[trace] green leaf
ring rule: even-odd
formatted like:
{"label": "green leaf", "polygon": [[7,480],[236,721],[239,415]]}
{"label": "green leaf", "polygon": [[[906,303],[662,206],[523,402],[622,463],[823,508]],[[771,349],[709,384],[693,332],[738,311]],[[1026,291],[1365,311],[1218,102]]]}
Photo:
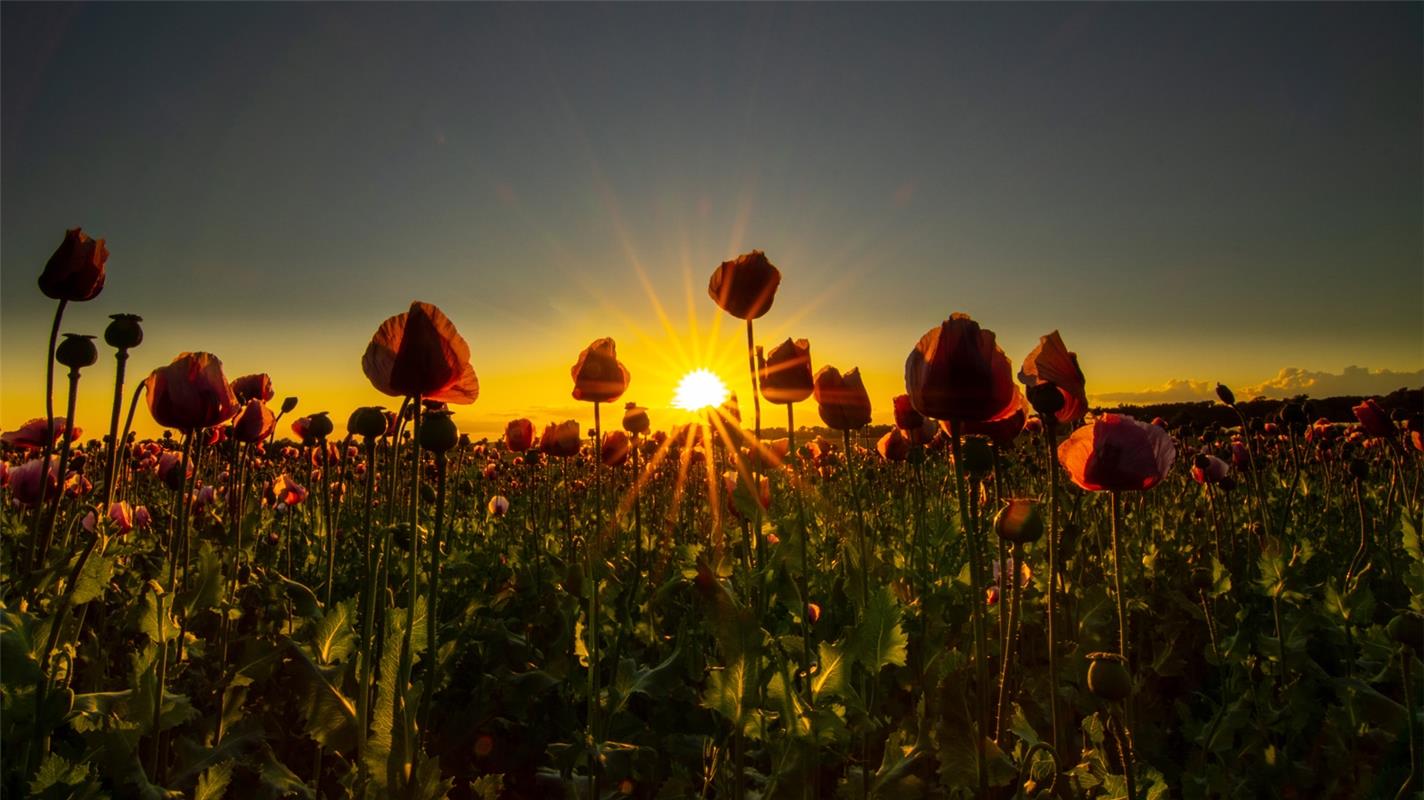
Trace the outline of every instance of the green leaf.
{"label": "green leaf", "polygon": [[819,658],[818,668],[811,678],[812,697],[817,701],[828,695],[835,696],[843,692],[846,686],[850,663],[844,648],[838,645],[824,642],[818,644]]}
{"label": "green leaf", "polygon": [[340,749],[354,736],[357,721],[355,705],[336,688],[333,679],[339,675],[343,667],[323,667],[314,662],[304,647],[290,641],[292,651],[298,655],[300,661],[306,668],[305,672],[312,680],[315,690],[306,694],[307,703],[304,710],[307,721],[307,733],[316,741],[324,746]]}
{"label": "green leaf", "polygon": [[504,776],[501,774],[483,775],[470,783],[470,791],[480,800],[497,800],[501,797],[504,785]]}
{"label": "green leaf", "polygon": [[222,800],[232,777],[233,761],[225,761],[210,768],[200,775],[195,789],[194,800]]}
{"label": "green leaf", "polygon": [[873,673],[890,664],[904,666],[906,662],[908,639],[900,625],[900,610],[888,587],[881,587],[871,598],[862,618],[852,631],[847,644],[847,655]]}
{"label": "green leaf", "polygon": [[76,579],[71,602],[76,606],[101,598],[109,583],[113,573],[114,561],[111,556],[90,557],[85,563]]}
{"label": "green leaf", "polygon": [[179,628],[172,615],[171,605],[156,592],[148,592],[144,594],[143,607],[139,615],[138,624],[139,631],[155,643],[170,641],[177,638],[179,634]]}
{"label": "green leaf", "polygon": [[342,660],[354,648],[356,635],[353,626],[355,614],[355,597],[332,605],[321,618],[313,631],[311,645],[319,663],[326,665]]}
{"label": "green leaf", "polygon": [[198,579],[193,589],[186,593],[183,601],[186,615],[190,619],[197,611],[215,608],[222,599],[223,587],[220,557],[211,543],[204,541],[199,548]]}
{"label": "green leaf", "polygon": [[707,677],[707,683],[702,698],[703,704],[729,720],[735,728],[739,728],[745,723],[747,715],[746,702],[749,679],[747,666],[745,660],[738,659],[724,668],[711,670]]}
{"label": "green leaf", "polygon": [[93,776],[91,768],[88,764],[74,764],[55,753],[50,753],[43,760],[38,771],[29,784],[29,797],[47,800],[75,800],[100,796],[100,786]]}

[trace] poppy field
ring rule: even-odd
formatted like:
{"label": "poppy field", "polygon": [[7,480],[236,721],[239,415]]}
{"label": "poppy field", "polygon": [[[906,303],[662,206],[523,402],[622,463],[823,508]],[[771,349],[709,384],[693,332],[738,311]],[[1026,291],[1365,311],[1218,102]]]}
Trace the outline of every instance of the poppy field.
{"label": "poppy field", "polygon": [[[1241,403],[1221,384],[1212,418],[1141,419],[1088,404],[1092,367],[1051,330],[1030,353],[1005,354],[985,321],[960,312],[914,324],[924,336],[906,341],[904,394],[870,398],[856,369],[798,339],[759,342],[754,322],[772,313],[783,273],[759,250],[715,266],[704,302],[746,328],[745,372],[689,379],[679,401],[689,413],[666,421],[632,402],[640,365],[620,363],[614,339],[570,343],[569,392],[588,409],[577,420],[512,418],[502,437],[474,440],[458,431],[451,408],[478,402],[477,359],[446,313],[424,301],[379,321],[358,366],[388,406],[313,410],[264,374],[230,375],[195,333],[190,353],[146,353],[140,316],[115,314],[100,338],[61,332],[98,326],[82,309],[105,287],[107,244],[73,229],[43,268],[38,286],[55,311],[47,358],[47,406],[3,438],[3,606],[0,610],[0,767],[5,795],[50,798],[1028,798],[1413,797],[1424,788],[1424,427],[1418,391],[1354,403],[1350,418],[1323,417],[1313,400]],[[78,391],[114,396],[108,419],[74,419]],[[83,381],[85,368],[112,356],[119,366],[114,387]],[[131,432],[143,414],[168,433],[150,440]]]}

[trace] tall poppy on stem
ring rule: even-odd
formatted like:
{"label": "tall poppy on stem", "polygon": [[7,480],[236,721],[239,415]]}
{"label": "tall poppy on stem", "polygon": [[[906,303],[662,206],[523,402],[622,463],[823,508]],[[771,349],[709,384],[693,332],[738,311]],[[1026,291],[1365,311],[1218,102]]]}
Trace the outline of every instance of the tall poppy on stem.
{"label": "tall poppy on stem", "polygon": [[[104,239],[94,240],[84,234],[80,227],[66,231],[65,238],[48,260],[38,280],[39,287],[46,296],[58,301],[52,323],[46,354],[46,385],[45,394],[47,430],[42,456],[46,461],[53,452],[54,439],[53,408],[54,361],[61,322],[67,303],[88,301],[97,296],[104,286],[106,261],[108,254]],[[46,487],[41,485],[41,496],[31,523],[30,568],[38,567],[33,562],[33,556],[37,548],[40,520]]]}
{"label": "tall poppy on stem", "polygon": [[[965,424],[987,422],[1013,413],[1017,399],[1011,364],[998,346],[993,332],[983,328],[966,314],[956,313],[923,335],[908,356],[905,369],[906,392],[914,409],[925,416],[949,423],[959,515],[968,546],[973,596],[983,597],[985,581],[981,538],[978,521],[970,518],[961,447]],[[971,605],[975,644],[976,690],[976,761],[979,796],[989,793],[985,741],[990,728],[988,699],[990,688],[982,603]]]}
{"label": "tall poppy on stem", "polygon": [[[629,371],[616,357],[616,344],[611,337],[596,340],[581,352],[571,371],[574,387],[572,393],[573,399],[592,402],[594,407],[594,441],[596,447],[602,448],[601,403],[616,401],[625,392],[630,381]],[[598,568],[602,531],[602,459],[596,454],[593,465],[595,480],[595,532],[587,541],[587,578],[590,583],[587,632],[589,665],[588,686],[588,736],[595,745],[599,742],[598,689],[599,654],[598,643],[599,609],[599,585]],[[592,797],[598,796],[598,767],[594,760],[590,759],[588,778]]]}
{"label": "tall poppy on stem", "polygon": [[[1160,428],[1125,415],[1104,414],[1076,431],[1059,446],[1058,459],[1075,483],[1088,491],[1109,491],[1111,503],[1111,541],[1119,630],[1119,653],[1130,672],[1126,603],[1122,587],[1120,528],[1120,492],[1151,489],[1165,477],[1175,461],[1176,449],[1169,435]],[[1127,756],[1124,768],[1129,798],[1136,798],[1132,751],[1132,702],[1130,694],[1125,701],[1124,722]]]}
{"label": "tall poppy on stem", "polygon": [[[443,312],[432,304],[417,301],[412,303],[408,311],[386,319],[374,334],[362,358],[363,371],[376,389],[388,395],[403,398],[403,408],[410,408],[417,453],[413,460],[408,523],[410,531],[409,573],[414,576],[418,569],[421,456],[422,400],[469,405],[477,399],[479,391],[478,379],[471,364],[469,347]],[[412,747],[416,728],[413,715],[404,700],[404,687],[409,684],[412,665],[412,631],[416,610],[418,581],[411,580],[406,623],[398,669],[397,719],[402,721],[401,735]],[[394,473],[390,478],[393,486],[399,481]]]}
{"label": "tall poppy on stem", "polygon": [[758,371],[758,380],[762,394],[769,402],[785,405],[787,409],[789,450],[795,451],[794,404],[810,398],[814,391],[814,377],[811,367],[809,342],[804,339],[794,339],[788,338],[764,356],[761,347],[756,348]]}
{"label": "tall poppy on stem", "polygon": [[[760,396],[756,366],[753,321],[766,313],[771,307],[781,279],[780,273],[761,250],[753,250],[731,260],[722,262],[713,273],[709,281],[708,294],[724,311],[746,322],[747,354],[754,409],[754,441],[761,442]],[[759,558],[762,551],[760,516],[753,521],[755,535],[755,552]],[[754,475],[759,479],[760,469],[753,464]]]}

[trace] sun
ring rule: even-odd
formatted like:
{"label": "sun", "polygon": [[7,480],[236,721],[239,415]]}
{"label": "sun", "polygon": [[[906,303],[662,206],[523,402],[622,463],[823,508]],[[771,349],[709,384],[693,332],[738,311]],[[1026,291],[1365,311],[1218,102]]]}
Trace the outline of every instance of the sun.
{"label": "sun", "polygon": [[728,397],[728,389],[722,380],[714,373],[706,369],[699,368],[687,373],[680,381],[676,389],[673,404],[677,408],[694,412],[706,408],[720,406]]}

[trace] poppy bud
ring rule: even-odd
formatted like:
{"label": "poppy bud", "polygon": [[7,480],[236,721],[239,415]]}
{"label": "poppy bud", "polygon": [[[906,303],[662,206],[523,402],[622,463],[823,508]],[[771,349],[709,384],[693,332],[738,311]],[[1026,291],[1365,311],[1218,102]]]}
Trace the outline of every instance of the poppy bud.
{"label": "poppy bud", "polygon": [[509,511],[510,503],[508,499],[500,495],[496,495],[489,500],[487,507],[488,512],[491,516],[498,517],[504,516]]}
{"label": "poppy bud", "polygon": [[105,329],[104,338],[107,344],[119,350],[127,350],[138,346],[143,341],[143,331],[141,325],[142,318],[134,314],[114,314],[110,317],[112,321]]}
{"label": "poppy bud", "polygon": [[1042,420],[1053,417],[1062,409],[1066,401],[1064,396],[1057,386],[1049,382],[1042,382],[1031,386],[1026,387],[1025,393],[1029,403]]}
{"label": "poppy bud", "polygon": [[995,531],[999,537],[1013,543],[1021,544],[1033,542],[1041,538],[1044,532],[1044,524],[1037,502],[1030,499],[1015,498],[1008,500],[996,516],[994,521]]}
{"label": "poppy bud", "polygon": [[1283,405],[1279,412],[1279,417],[1282,423],[1289,428],[1297,430],[1301,429],[1307,426],[1309,422],[1308,416],[1304,408],[1301,404],[1293,403],[1288,403]]}
{"label": "poppy bud", "polygon": [[281,405],[280,410],[282,414],[290,413],[297,405],[298,401],[298,397],[291,396],[284,399]]}
{"label": "poppy bud", "polygon": [[421,448],[436,453],[443,453],[453,449],[458,442],[459,432],[450,412],[430,412],[422,421],[419,440]]}
{"label": "poppy bud", "polygon": [[360,435],[369,440],[379,438],[385,434],[387,426],[384,410],[378,407],[358,407],[351,415],[348,420],[347,427],[348,433],[352,435]]}
{"label": "poppy bud", "polygon": [[1088,689],[1099,699],[1111,702],[1121,701],[1128,697],[1131,692],[1131,679],[1122,655],[1108,653],[1094,653],[1088,655],[1090,665],[1087,676]]}
{"label": "poppy bud", "polygon": [[1229,406],[1234,406],[1236,402],[1234,394],[1230,388],[1218,382],[1215,388],[1215,393],[1221,402]]}
{"label": "poppy bud", "polygon": [[1424,618],[1407,610],[1402,610],[1389,620],[1386,627],[1386,631],[1390,638],[1397,643],[1413,649],[1417,652],[1424,651]]}
{"label": "poppy bud", "polygon": [[98,353],[92,336],[66,333],[63,340],[55,350],[55,358],[59,363],[75,371],[93,364],[97,361]]}

